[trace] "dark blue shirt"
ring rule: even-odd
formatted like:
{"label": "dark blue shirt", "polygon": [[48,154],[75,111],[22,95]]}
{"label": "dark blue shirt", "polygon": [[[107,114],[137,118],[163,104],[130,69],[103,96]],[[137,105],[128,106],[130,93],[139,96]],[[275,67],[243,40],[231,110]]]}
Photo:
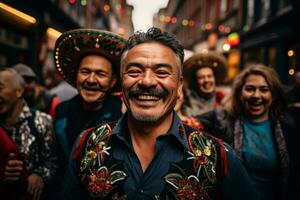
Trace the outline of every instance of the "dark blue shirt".
{"label": "dark blue shirt", "polygon": [[187,139],[187,137],[179,135],[179,126],[183,126],[178,117],[174,116],[174,122],[168,132],[157,138],[156,147],[156,152],[154,157],[144,174],[137,156],[134,151],[131,142],[126,121],[122,119],[113,130],[113,133],[111,139],[112,145],[116,144],[117,148],[113,149],[113,154],[116,159],[124,161],[124,170],[128,176],[125,181],[124,190],[129,200],[130,199],[153,199],[155,195],[160,194],[164,188],[165,184],[163,176],[167,173],[171,162],[178,162],[182,160],[185,152],[189,150]]}
{"label": "dark blue shirt", "polygon": [[[127,175],[123,188],[128,199],[154,199],[157,194],[161,193],[164,188],[165,184],[163,177],[167,172],[171,163],[181,161],[185,153],[189,148],[186,134],[180,134],[179,127],[183,126],[180,120],[175,113],[172,125],[167,133],[157,138],[156,147],[156,153],[154,158],[144,173],[143,172],[138,158],[133,149],[128,131],[126,115],[121,118],[113,130],[110,140],[110,146],[112,147],[113,157],[123,161],[124,170]],[[223,199],[254,199],[255,192],[250,182],[250,180],[245,170],[237,157],[229,146],[226,146],[229,166],[228,167],[228,172],[222,183],[221,190],[223,193]],[[62,192],[63,199],[91,199],[87,193],[81,188],[74,161],[70,161],[69,167],[65,176]]]}

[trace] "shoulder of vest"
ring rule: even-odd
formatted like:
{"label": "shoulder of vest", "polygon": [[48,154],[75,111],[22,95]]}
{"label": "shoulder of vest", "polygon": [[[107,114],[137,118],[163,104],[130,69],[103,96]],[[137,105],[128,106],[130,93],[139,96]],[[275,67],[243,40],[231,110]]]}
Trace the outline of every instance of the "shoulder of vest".
{"label": "shoulder of vest", "polygon": [[[79,141],[72,155],[72,159],[80,162],[83,156],[84,158],[84,153],[92,149],[91,148],[91,147],[108,139],[112,132],[112,130],[115,125],[115,123],[111,122],[113,123],[106,123],[92,127],[83,131],[79,137]],[[88,143],[95,144],[93,145],[89,145]]]}
{"label": "shoulder of vest", "polygon": [[189,126],[187,124],[183,123],[185,131],[186,134],[188,138],[192,136],[190,135],[201,135],[207,138],[212,140],[215,144],[219,145],[223,145],[224,143],[224,141],[223,140],[216,137],[202,130],[199,130]]}

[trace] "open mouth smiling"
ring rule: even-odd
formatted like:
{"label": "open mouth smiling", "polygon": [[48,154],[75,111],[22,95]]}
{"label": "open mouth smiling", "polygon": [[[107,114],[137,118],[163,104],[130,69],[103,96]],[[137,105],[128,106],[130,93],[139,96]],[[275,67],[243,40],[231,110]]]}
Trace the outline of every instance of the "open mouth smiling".
{"label": "open mouth smiling", "polygon": [[260,100],[252,99],[249,100],[249,105],[255,107],[256,107],[260,106],[264,104],[264,101]]}
{"label": "open mouth smiling", "polygon": [[142,94],[138,95],[134,95],[136,96],[134,98],[141,101],[156,101],[160,100],[161,97],[156,96],[148,94]]}

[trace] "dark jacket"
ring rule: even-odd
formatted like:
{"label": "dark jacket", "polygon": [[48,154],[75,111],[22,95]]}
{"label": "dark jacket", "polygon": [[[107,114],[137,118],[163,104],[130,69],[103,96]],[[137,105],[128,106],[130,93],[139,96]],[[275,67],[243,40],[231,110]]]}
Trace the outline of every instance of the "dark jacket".
{"label": "dark jacket", "polygon": [[[63,102],[56,107],[56,116],[54,122],[54,130],[58,145],[58,149],[59,169],[56,179],[53,184],[54,191],[59,191],[60,184],[62,180],[70,153],[77,137],[81,134],[80,133],[89,128],[105,122],[112,121],[116,121],[122,116],[121,109],[121,102],[119,98],[115,96],[108,95],[104,101],[103,105],[100,110],[94,111],[87,111],[82,108],[82,100],[80,96],[76,95],[72,99]],[[53,197],[53,199],[57,199],[57,197]]]}

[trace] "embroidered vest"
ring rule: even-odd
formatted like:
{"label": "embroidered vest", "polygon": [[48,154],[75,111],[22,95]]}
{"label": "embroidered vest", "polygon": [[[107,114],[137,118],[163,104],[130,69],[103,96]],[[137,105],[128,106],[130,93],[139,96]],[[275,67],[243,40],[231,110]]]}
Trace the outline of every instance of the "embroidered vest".
{"label": "embroidered vest", "polygon": [[[218,199],[220,192],[218,186],[218,182],[226,173],[227,166],[224,146],[221,140],[215,138],[200,131],[191,128],[185,125],[184,127],[188,138],[189,149],[186,153],[183,160],[177,163],[172,163],[168,173],[163,177],[166,183],[163,192],[159,195],[155,196],[156,199],[177,199],[181,200],[214,199]],[[79,176],[83,186],[92,197],[107,199],[127,199],[124,194],[122,182],[126,179],[127,175],[122,168],[122,161],[115,160],[110,152],[112,147],[108,144],[112,132],[112,128],[108,123],[85,131],[81,137],[80,141],[73,155],[73,159],[77,160]]]}

